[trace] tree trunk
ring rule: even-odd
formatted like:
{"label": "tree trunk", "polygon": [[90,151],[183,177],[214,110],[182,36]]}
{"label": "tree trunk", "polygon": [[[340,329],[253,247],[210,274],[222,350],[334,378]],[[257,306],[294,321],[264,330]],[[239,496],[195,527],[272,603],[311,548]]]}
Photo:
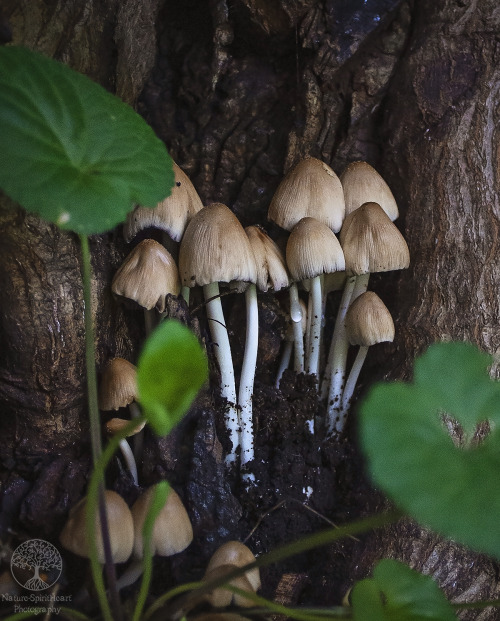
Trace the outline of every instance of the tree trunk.
{"label": "tree trunk", "polygon": [[[69,63],[136,106],[166,143],[172,156],[190,176],[204,203],[221,200],[232,208],[244,226],[260,222],[278,239],[279,230],[265,221],[269,202],[283,174],[306,153],[322,159],[339,173],[348,162],[362,158],[375,166],[392,187],[402,213],[399,225],[409,243],[412,265],[405,273],[375,277],[370,286],[383,297],[395,318],[397,342],[370,355],[362,379],[362,388],[383,377],[408,378],[415,355],[435,340],[466,339],[497,355],[500,350],[499,309],[499,203],[497,195],[499,55],[496,37],[500,24],[496,1],[366,0],[358,3],[347,0],[208,0],[99,1],[58,3],[38,0],[29,4],[8,1],[3,9],[3,34],[11,30],[13,43],[27,45]],[[0,247],[2,340],[0,374],[4,514],[0,526],[22,528],[33,536],[54,537],[70,505],[83,494],[88,466],[82,310],[78,247],[75,238],[16,209],[0,211],[4,242]],[[297,483],[314,481],[310,507],[339,522],[367,510],[352,420],[349,441],[333,450],[337,457],[317,461],[317,444],[306,438],[302,450],[295,432],[282,430],[301,457],[292,463],[278,457],[280,421],[263,417],[269,402],[286,415],[318,406],[305,379],[292,379],[277,395],[270,380],[276,367],[283,324],[275,299],[267,296],[260,303],[267,322],[254,411],[270,465],[258,500],[245,497],[221,467],[221,443],[225,444],[217,401],[208,395],[199,409],[199,420],[188,419],[183,430],[189,437],[189,458],[168,439],[149,446],[156,461],[142,467],[145,480],[168,474],[183,483],[197,534],[196,550],[206,557],[223,536],[242,537],[259,524],[253,543],[261,552],[323,523],[307,521],[303,508],[291,511],[298,523],[272,533],[258,518],[281,500],[304,501]],[[497,566],[405,522],[371,537],[366,544],[332,549],[318,569],[295,565],[289,570],[314,577],[329,588],[313,587],[304,577],[304,597],[319,605],[337,603],[352,579],[368,574],[375,559],[392,555],[437,578],[451,599],[490,599],[498,596]],[[134,313],[115,304],[109,292],[110,279],[127,251],[118,231],[92,239],[96,309],[98,367],[116,354],[135,361],[142,334]],[[278,490],[278,476],[297,476],[290,493]],[[241,303],[229,301],[235,342]],[[494,619],[492,610],[463,618]],[[216,482],[219,491],[207,491]]]}

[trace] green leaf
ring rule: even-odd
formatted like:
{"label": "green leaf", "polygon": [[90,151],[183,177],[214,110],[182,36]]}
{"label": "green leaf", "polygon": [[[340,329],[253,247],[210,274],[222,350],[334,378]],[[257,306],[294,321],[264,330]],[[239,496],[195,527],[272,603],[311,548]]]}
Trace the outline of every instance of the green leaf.
{"label": "green leaf", "polygon": [[[500,402],[500,383],[490,379],[487,370],[490,359],[469,345],[457,347],[456,343],[444,343],[431,346],[415,365],[415,380],[413,384],[395,383],[375,386],[362,404],[360,415],[360,433],[362,446],[368,461],[368,468],[375,483],[402,509],[425,526],[472,548],[500,558],[500,487],[498,483],[500,468],[500,430],[498,425]],[[476,422],[487,419],[492,421],[493,430],[480,445],[460,447],[455,445],[442,421],[443,412],[455,418],[469,431]]]}
{"label": "green leaf", "polygon": [[373,572],[373,578],[366,579],[359,582],[354,586],[351,596],[354,620],[359,621],[456,621],[456,617],[450,604],[433,579],[417,572],[400,562],[389,559],[382,559],[376,566]]}
{"label": "green leaf", "polygon": [[165,321],[150,335],[145,344],[138,363],[137,378],[139,397],[143,412],[151,426],[158,435],[166,435],[180,420],[190,407],[199,390],[208,378],[208,365],[206,356],[195,335],[185,326],[176,320],[170,319]]}
{"label": "green leaf", "polygon": [[112,228],[123,221],[135,202],[152,207],[169,194],[173,183],[172,163],[164,145],[145,122],[133,109],[89,79],[58,62],[21,47],[2,47],[0,51],[0,187],[26,209],[63,228],[84,234],[98,233]]}

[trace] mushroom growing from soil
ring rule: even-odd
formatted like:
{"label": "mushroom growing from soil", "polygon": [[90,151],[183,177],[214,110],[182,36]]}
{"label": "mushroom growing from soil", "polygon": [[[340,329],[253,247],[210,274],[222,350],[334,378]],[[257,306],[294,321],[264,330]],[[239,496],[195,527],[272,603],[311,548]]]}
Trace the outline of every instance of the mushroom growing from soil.
{"label": "mushroom growing from soil", "polygon": [[[139,407],[136,401],[138,395],[136,377],[137,371],[135,365],[124,359],[116,356],[107,363],[102,373],[99,390],[98,401],[99,409],[103,411],[115,411],[128,406],[132,418],[139,418],[141,414]],[[136,460],[140,459],[142,451],[142,433],[138,433],[134,438],[134,451]]]}
{"label": "mushroom growing from soil", "polygon": [[[254,446],[252,397],[256,367],[258,346],[258,317],[257,288],[266,293],[270,287],[276,291],[288,286],[289,280],[284,258],[277,245],[260,227],[254,226],[245,227],[245,232],[247,236],[255,258],[256,272],[256,283],[249,283],[245,292],[247,321],[245,347],[242,366],[238,396],[238,404],[241,410],[240,415],[241,434],[240,439],[241,447],[240,468],[254,459]],[[244,473],[243,479],[247,481],[254,481],[253,473]]]}
{"label": "mushroom growing from soil", "polygon": [[[113,563],[122,563],[128,560],[132,552],[134,541],[134,526],[130,509],[121,496],[112,490],[104,490],[104,503],[106,511],[111,549]],[[67,521],[61,532],[59,539],[64,548],[80,556],[89,557],[89,544],[87,537],[85,520],[86,498],[82,498],[71,510]],[[99,562],[103,565],[105,561],[100,518],[96,514],[95,527],[95,537]]]}
{"label": "mushroom growing from soil", "polygon": [[[241,568],[248,564],[255,562],[256,558],[247,546],[237,541],[229,541],[218,548],[211,558],[207,566],[203,580],[207,582],[224,576],[236,568]],[[217,588],[202,597],[213,606],[219,608],[228,606],[232,603],[244,607],[253,606],[252,600],[223,588]],[[261,584],[259,568],[253,568],[244,574],[230,580],[229,584],[245,591],[256,593]]]}
{"label": "mushroom growing from soil", "polygon": [[[171,487],[164,505],[155,521],[150,542],[152,554],[167,557],[181,552],[189,546],[193,539],[192,525],[186,510],[178,494]],[[132,506],[131,511],[133,522],[133,552],[134,562],[124,573],[117,582],[117,586],[121,589],[135,582],[143,572],[142,560],[144,556],[143,527],[156,490],[154,484],[140,495]]]}
{"label": "mushroom growing from soil", "polygon": [[335,419],[341,407],[341,400],[345,379],[345,369],[348,345],[344,321],[351,300],[366,290],[370,273],[396,270],[408,268],[410,260],[408,247],[402,235],[386,213],[377,203],[370,202],[364,204],[346,217],[340,235],[340,240],[344,253],[348,278],[344,289],[329,356],[330,380],[330,388],[328,398],[328,433],[333,433],[335,426]]}
{"label": "mushroom growing from soil", "polygon": [[[308,156],[302,160],[287,174],[278,187],[271,202],[268,212],[268,218],[289,232],[303,217],[312,217],[326,225],[336,234],[341,228],[345,213],[345,206],[343,190],[340,180],[332,169],[325,163],[315,158]],[[294,281],[290,287],[290,311],[292,320],[295,324],[295,372],[304,372],[304,364],[300,357],[302,342],[301,329],[299,323],[301,319],[297,285]]]}
{"label": "mushroom growing from soil", "polygon": [[206,302],[206,310],[215,353],[221,376],[221,396],[227,400],[225,419],[232,447],[226,458],[226,463],[233,463],[236,459],[236,452],[240,442],[240,421],[236,406],[236,389],[231,350],[220,297],[219,282],[229,283],[235,281],[247,283],[256,281],[256,271],[254,255],[250,243],[240,222],[228,207],[220,203],[215,203],[205,207],[193,216],[187,227],[181,243],[179,258],[179,264],[182,283],[186,287],[202,286]]}
{"label": "mushroom growing from soil", "polygon": [[341,433],[344,427],[345,421],[358,378],[370,346],[384,342],[393,342],[395,333],[395,329],[391,314],[384,303],[377,294],[371,291],[367,291],[354,300],[347,312],[345,320],[346,333],[351,345],[358,345],[359,349],[350,371],[344,389],[339,417],[335,425],[335,433]]}
{"label": "mushroom growing from soil", "polygon": [[[138,486],[138,476],[136,460],[132,451],[127,441],[123,437],[119,443],[121,452],[136,486]],[[129,420],[114,417],[108,421],[105,426],[106,433],[110,436],[122,431],[130,422]],[[145,425],[145,421],[140,424],[129,433],[128,432],[128,437],[133,436],[141,432]]]}
{"label": "mushroom growing from soil", "polygon": [[151,239],[145,239],[136,246],[126,258],[116,273],[112,281],[112,290],[115,295],[134,301],[140,306],[144,308],[146,334],[150,333],[156,322],[155,309],[161,313],[165,311],[166,296],[169,294],[178,295],[180,291],[180,280],[177,266],[172,256],[161,244]]}
{"label": "mushroom growing from soil", "polygon": [[312,217],[304,217],[293,228],[288,239],[286,250],[286,259],[292,278],[297,281],[302,281],[310,279],[310,294],[312,303],[309,310],[310,316],[310,331],[306,353],[306,372],[317,376],[319,371],[319,360],[323,304],[322,298],[321,275],[345,270],[344,255],[338,239],[329,227]]}

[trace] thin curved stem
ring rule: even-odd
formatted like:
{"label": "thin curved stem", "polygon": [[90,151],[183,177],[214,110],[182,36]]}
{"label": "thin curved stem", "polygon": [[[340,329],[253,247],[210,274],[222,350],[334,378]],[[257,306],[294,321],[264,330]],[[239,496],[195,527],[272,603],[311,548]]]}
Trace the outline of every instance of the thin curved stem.
{"label": "thin curved stem", "polygon": [[[241,409],[240,413],[241,433],[241,447],[240,468],[254,459],[254,445],[252,399],[258,348],[258,314],[257,291],[255,284],[250,283],[245,292],[247,320],[245,349],[244,354],[241,373],[238,400],[238,404]],[[250,472],[243,475],[243,480],[254,481],[254,476]]]}
{"label": "thin curved stem", "polygon": [[347,354],[349,345],[344,322],[356,281],[356,276],[350,276],[346,281],[337,316],[329,354],[327,369],[325,373],[329,372],[330,384],[327,406],[327,431],[330,435],[335,427],[335,420],[341,405],[341,400],[345,379]]}
{"label": "thin curved stem", "polygon": [[360,346],[357,354],[350,371],[343,393],[341,406],[338,418],[335,424],[335,432],[340,434],[343,431],[348,412],[350,408],[352,398],[359,375],[367,355],[368,350],[368,346]]}
{"label": "thin curved stem", "polygon": [[293,347],[293,341],[286,340],[284,344],[280,360],[276,378],[275,387],[279,389],[280,382],[284,372],[289,366]]}
{"label": "thin curved stem", "polygon": [[122,439],[119,444],[121,452],[129,470],[136,486],[138,486],[138,475],[136,462],[132,451],[126,439]]}

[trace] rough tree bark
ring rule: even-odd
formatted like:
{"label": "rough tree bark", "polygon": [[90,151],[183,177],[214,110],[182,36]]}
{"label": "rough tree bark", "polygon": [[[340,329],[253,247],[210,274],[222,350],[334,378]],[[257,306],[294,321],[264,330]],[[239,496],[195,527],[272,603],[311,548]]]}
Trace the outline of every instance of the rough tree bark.
{"label": "rough tree bark", "polygon": [[[231,206],[244,225],[260,222],[275,236],[279,233],[265,222],[268,203],[284,172],[305,153],[321,158],[339,172],[349,160],[366,159],[378,168],[393,189],[402,213],[400,224],[411,249],[412,267],[405,273],[373,279],[373,286],[385,299],[396,320],[397,342],[371,357],[362,377],[364,386],[381,377],[408,378],[414,356],[433,340],[467,339],[498,356],[500,346],[498,285],[500,281],[498,173],[498,118],[500,13],[495,1],[370,0],[358,3],[346,0],[208,0],[97,1],[89,2],[8,2],[4,3],[1,34],[68,63],[135,104],[165,141],[174,158],[191,177],[204,202],[221,201]],[[32,535],[54,537],[70,505],[83,493],[88,465],[86,446],[75,446],[86,439],[81,298],[76,240],[17,210],[0,212],[4,242],[0,248],[1,321],[0,384],[2,443],[2,527],[13,526]],[[452,600],[498,597],[497,565],[440,540],[412,524],[404,523],[373,536],[361,546],[346,548],[342,568],[351,567],[348,578],[333,587],[326,574],[342,553],[337,548],[322,571],[336,602],[350,580],[367,574],[376,558],[392,555],[437,578]],[[141,335],[132,313],[115,305],[108,292],[109,280],[126,250],[117,233],[93,240],[98,336],[98,367],[112,354],[134,359]],[[204,535],[197,547],[214,543],[208,530],[222,493],[208,492],[201,459],[221,453],[209,401],[194,432],[187,492],[195,522]],[[170,471],[184,459],[167,441],[152,450],[162,466],[145,466],[144,476]],[[217,533],[233,533],[242,506],[228,491],[229,508],[217,510],[222,523]],[[479,615],[466,612],[462,618],[493,619],[497,614],[490,609]],[[268,364],[272,370],[278,348],[271,337]],[[230,480],[220,485],[230,491]]]}

